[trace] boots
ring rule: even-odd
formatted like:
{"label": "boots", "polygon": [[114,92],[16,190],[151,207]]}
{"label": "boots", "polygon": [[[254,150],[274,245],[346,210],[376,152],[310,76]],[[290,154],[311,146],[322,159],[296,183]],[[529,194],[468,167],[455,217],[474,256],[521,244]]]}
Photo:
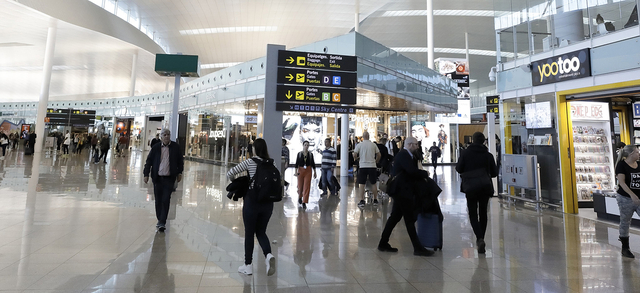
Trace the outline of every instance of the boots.
{"label": "boots", "polygon": [[622,248],[621,252],[622,256],[629,258],[635,258],[634,254],[630,251],[629,242],[629,237],[619,237],[619,240],[622,244]]}

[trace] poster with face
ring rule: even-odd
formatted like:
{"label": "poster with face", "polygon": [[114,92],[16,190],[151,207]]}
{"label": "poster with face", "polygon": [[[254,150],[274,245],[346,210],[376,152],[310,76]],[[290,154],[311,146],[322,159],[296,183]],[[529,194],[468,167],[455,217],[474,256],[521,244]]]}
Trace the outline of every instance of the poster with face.
{"label": "poster with face", "polygon": [[430,154],[428,150],[434,145],[439,148],[441,152],[441,157],[437,160],[440,162],[451,162],[450,134],[449,132],[450,128],[448,123],[428,122],[424,122],[412,121],[412,131],[411,135],[417,139],[421,144],[425,162],[430,162],[431,160]]}
{"label": "poster with face", "polygon": [[309,142],[309,152],[313,153],[316,164],[320,164],[322,157],[321,153],[324,149],[324,140],[327,136],[327,122],[326,117],[304,116],[283,116],[283,137],[288,141],[287,146],[290,151],[290,165],[295,163],[297,153],[301,151],[304,140]]}

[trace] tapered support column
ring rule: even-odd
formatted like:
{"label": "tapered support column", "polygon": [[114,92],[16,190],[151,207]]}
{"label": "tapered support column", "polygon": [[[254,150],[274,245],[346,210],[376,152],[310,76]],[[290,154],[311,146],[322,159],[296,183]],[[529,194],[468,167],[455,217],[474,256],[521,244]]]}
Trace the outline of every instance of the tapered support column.
{"label": "tapered support column", "polygon": [[38,153],[42,152],[43,146],[45,139],[44,135],[46,111],[48,103],[49,94],[55,47],[57,31],[57,24],[54,21],[48,29],[43,70],[43,77],[38,106],[35,130],[37,139],[34,147],[34,151]]}

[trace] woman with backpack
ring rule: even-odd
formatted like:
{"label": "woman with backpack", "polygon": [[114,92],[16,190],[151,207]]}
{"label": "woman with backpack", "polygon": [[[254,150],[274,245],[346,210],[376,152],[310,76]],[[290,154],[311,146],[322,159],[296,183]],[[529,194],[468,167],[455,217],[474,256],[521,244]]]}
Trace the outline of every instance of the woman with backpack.
{"label": "woman with backpack", "polygon": [[[259,201],[256,194],[248,192],[244,199],[242,214],[245,228],[245,238],[244,242],[245,254],[245,264],[238,268],[238,272],[251,276],[253,272],[252,263],[254,244],[254,233],[262,249],[265,259],[267,274],[269,277],[275,273],[275,258],[272,254],[269,239],[266,233],[267,226],[273,211],[273,202],[267,201]],[[228,171],[227,176],[229,180],[233,179],[239,176],[244,176],[245,171],[251,180],[254,176],[258,168],[258,162],[264,162],[273,164],[273,160],[269,157],[266,141],[258,137],[253,144],[254,152],[254,157],[247,159]]]}

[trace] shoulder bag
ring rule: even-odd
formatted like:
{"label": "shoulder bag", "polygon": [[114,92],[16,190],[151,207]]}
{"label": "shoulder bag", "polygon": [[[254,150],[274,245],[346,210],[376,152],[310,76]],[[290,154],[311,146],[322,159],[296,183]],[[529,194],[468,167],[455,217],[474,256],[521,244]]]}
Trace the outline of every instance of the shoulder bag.
{"label": "shoulder bag", "polygon": [[462,182],[462,192],[467,193],[473,193],[473,194],[485,192],[491,192],[493,188],[493,183],[486,169],[484,168],[481,168],[468,171],[461,174]]}

